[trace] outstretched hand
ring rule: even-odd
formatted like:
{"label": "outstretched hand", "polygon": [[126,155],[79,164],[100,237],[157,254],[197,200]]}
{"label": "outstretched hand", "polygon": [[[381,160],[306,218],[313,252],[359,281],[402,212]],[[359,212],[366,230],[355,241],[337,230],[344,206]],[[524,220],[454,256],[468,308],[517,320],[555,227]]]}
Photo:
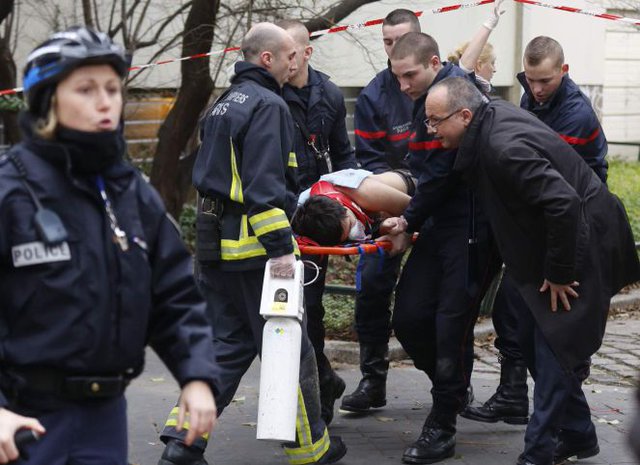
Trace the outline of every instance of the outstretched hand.
{"label": "outstretched hand", "polygon": [[563,285],[553,283],[545,279],[542,286],[539,291],[542,293],[550,289],[551,307],[551,311],[556,313],[558,306],[558,298],[562,302],[564,309],[567,311],[571,310],[571,306],[569,301],[569,297],[578,298],[579,294],[572,288],[578,287],[579,283],[575,281],[569,284]]}
{"label": "outstretched hand", "polygon": [[483,24],[487,29],[492,30],[496,27],[500,19],[500,16],[506,13],[504,9],[501,10],[503,4],[505,0],[495,0],[494,5],[492,12],[485,22]]}

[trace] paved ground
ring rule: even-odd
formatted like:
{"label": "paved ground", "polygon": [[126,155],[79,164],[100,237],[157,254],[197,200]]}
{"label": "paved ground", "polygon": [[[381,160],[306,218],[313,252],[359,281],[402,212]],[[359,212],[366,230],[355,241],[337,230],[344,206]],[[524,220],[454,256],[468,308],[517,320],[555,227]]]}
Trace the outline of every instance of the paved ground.
{"label": "paved ground", "polygon": [[[636,409],[633,399],[633,384],[640,361],[640,319],[631,318],[610,321],[604,346],[593,359],[594,365],[585,391],[591,405],[600,440],[601,452],[597,457],[579,462],[586,464],[636,464],[626,446],[626,435]],[[430,406],[430,381],[407,361],[394,362],[389,377],[388,406],[371,415],[360,417],[337,414],[331,429],[331,434],[341,435],[349,447],[348,455],[340,462],[346,465],[376,464],[381,465],[399,464],[403,449],[417,437]],[[257,407],[259,365],[257,361],[244,378],[234,401],[223,414],[206,454],[209,463],[234,465],[285,464],[286,460],[277,444],[260,442],[255,439],[255,426]],[[157,435],[178,393],[177,387],[163,365],[150,352],[146,371],[128,390],[130,425],[130,456],[132,464],[155,465],[163,449]],[[459,418],[456,456],[443,463],[454,465],[472,464],[491,465],[514,464],[522,448],[524,427],[499,424],[483,424]],[[499,374],[494,351],[488,343],[477,346],[477,359],[473,382],[477,400],[483,401],[491,395],[498,383]],[[351,390],[360,378],[357,366],[339,363],[337,369]]]}

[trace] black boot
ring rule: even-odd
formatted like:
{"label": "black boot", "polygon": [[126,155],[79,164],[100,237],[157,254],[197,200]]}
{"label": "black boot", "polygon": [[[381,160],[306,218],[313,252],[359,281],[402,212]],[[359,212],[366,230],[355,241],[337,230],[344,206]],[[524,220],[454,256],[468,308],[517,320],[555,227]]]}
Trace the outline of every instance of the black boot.
{"label": "black boot", "polygon": [[481,422],[494,423],[500,421],[510,424],[528,424],[528,404],[527,368],[522,360],[505,359],[501,360],[501,374],[500,383],[494,395],[480,407],[469,407],[459,414],[465,418]]}
{"label": "black boot", "polygon": [[564,464],[570,458],[575,456],[578,459],[585,459],[599,454],[600,450],[595,430],[590,434],[583,435],[572,433],[561,429],[558,437],[558,441],[554,455],[553,461],[554,465]]}
{"label": "black boot", "polygon": [[330,444],[329,448],[325,454],[315,463],[319,464],[331,464],[339,461],[347,452],[347,448],[340,436],[330,436]]}
{"label": "black boot", "polygon": [[351,394],[344,397],[341,404],[340,409],[345,411],[361,413],[373,408],[378,408],[386,405],[386,382],[389,364],[389,357],[388,344],[370,344],[360,343],[360,366],[363,377],[355,391]]}
{"label": "black boot", "polygon": [[173,439],[168,441],[168,442],[158,463],[158,465],[208,465],[208,463],[203,456],[203,451],[197,448],[187,446],[178,440]]}
{"label": "black boot", "polygon": [[418,440],[405,450],[402,459],[403,463],[418,464],[428,464],[437,462],[453,456],[455,453],[456,414],[440,414],[431,412],[426,420]]}

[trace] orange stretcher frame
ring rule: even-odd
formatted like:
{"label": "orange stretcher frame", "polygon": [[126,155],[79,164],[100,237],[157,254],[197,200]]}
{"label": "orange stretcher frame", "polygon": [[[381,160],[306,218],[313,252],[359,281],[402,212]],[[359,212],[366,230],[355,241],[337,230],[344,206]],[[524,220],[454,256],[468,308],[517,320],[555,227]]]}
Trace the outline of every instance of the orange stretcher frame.
{"label": "orange stretcher frame", "polygon": [[[316,246],[299,244],[299,247],[301,254],[310,255],[335,255],[342,256],[349,255],[370,254],[379,253],[379,249],[390,250],[392,246],[391,242],[387,241],[379,241],[375,242],[367,242],[356,245],[351,244],[344,246]],[[413,244],[416,240],[419,234],[415,233],[412,238],[412,242]]]}

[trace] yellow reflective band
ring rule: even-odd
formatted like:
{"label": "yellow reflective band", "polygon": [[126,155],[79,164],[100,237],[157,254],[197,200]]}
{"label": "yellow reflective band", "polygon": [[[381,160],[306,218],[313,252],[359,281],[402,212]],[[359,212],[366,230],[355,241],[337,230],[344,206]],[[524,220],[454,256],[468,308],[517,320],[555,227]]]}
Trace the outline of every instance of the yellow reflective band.
{"label": "yellow reflective band", "polygon": [[330,438],[327,429],[325,428],[323,435],[316,443],[311,446],[296,448],[284,448],[289,463],[293,465],[301,465],[318,462],[330,448]]}
{"label": "yellow reflective band", "polygon": [[266,255],[266,251],[255,236],[248,237],[237,240],[223,239],[221,241],[221,256],[223,260],[237,260],[244,259]]}
{"label": "yellow reflective band", "polygon": [[[177,420],[168,420],[165,425],[165,427],[172,427],[175,429],[177,426]],[[183,425],[183,430],[189,430],[190,428],[189,422],[185,421]],[[206,433],[201,435],[201,437],[207,441],[208,441],[210,437],[210,433]]]}
{"label": "yellow reflective band", "polygon": [[275,230],[289,228],[290,224],[283,210],[275,208],[254,215],[248,219],[256,235],[259,236]]}
{"label": "yellow reflective band", "polygon": [[288,167],[296,168],[298,167],[296,154],[294,152],[290,152],[289,154]]}
{"label": "yellow reflective band", "polygon": [[299,256],[300,256],[300,252],[298,244],[294,237],[292,237],[292,241],[294,248],[294,255]]}
{"label": "yellow reflective band", "polygon": [[230,137],[231,159],[231,174],[232,178],[231,182],[230,197],[231,200],[239,203],[243,203],[243,196],[242,183],[240,175],[238,171],[236,158],[233,143],[233,141]]}
{"label": "yellow reflective band", "polygon": [[303,397],[300,388],[298,388],[298,409],[296,423],[296,429],[298,442],[301,447],[289,448],[285,448],[285,452],[288,458],[289,463],[293,465],[299,465],[316,462],[328,451],[330,444],[330,440],[327,429],[325,428],[322,437],[314,443]]}
{"label": "yellow reflective band", "polygon": [[244,213],[241,218],[240,227],[240,239],[243,239],[249,237],[248,226],[248,216]]}

